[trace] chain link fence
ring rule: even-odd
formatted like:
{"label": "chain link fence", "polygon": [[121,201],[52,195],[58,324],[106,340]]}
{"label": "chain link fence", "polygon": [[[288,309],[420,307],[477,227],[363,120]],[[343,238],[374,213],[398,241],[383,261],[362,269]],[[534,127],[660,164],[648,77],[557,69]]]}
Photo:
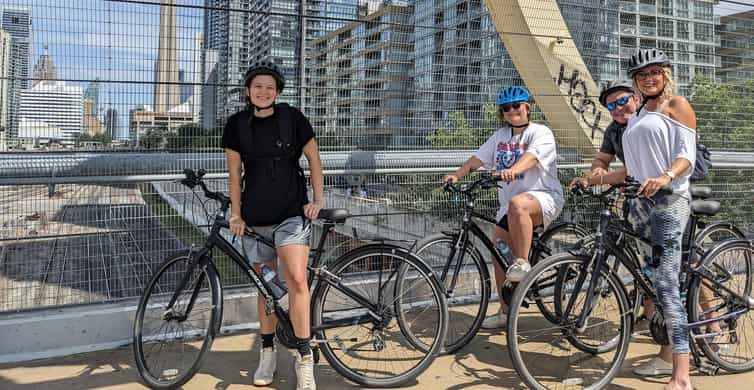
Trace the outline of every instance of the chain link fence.
{"label": "chain link fence", "polygon": [[[218,0],[146,1],[124,0],[6,0],[0,10],[0,313],[63,305],[111,302],[137,297],[151,273],[168,253],[202,243],[206,223],[201,206],[185,189],[172,182],[184,168],[206,168],[216,189],[227,188],[220,139],[227,116],[245,108],[241,79],[248,66],[261,59],[273,60],[284,70],[288,85],[279,100],[300,108],[313,125],[325,164],[327,207],[346,207],[354,214],[367,214],[340,228],[328,245],[328,262],[369,235],[411,240],[454,225],[459,206],[437,187],[443,173],[455,167],[501,125],[493,102],[501,86],[524,84],[495,29],[484,0]],[[717,219],[732,221],[751,234],[754,222],[754,90],[752,65],[754,26],[752,9],[736,2],[607,0],[601,2],[557,1],[573,40],[596,82],[621,77],[627,59],[638,47],[659,47],[671,55],[678,92],[688,96],[697,113],[699,138],[720,156],[708,181],[724,208]],[[590,159],[595,149],[571,147],[581,129],[558,129],[560,176],[564,186]],[[588,224],[596,219],[596,207],[570,198],[560,218]],[[225,285],[234,287],[246,280],[232,268],[223,268]],[[492,191],[479,204],[491,214],[498,204]],[[547,96],[534,96],[533,122],[548,123],[535,101]],[[594,100],[595,90],[577,98]],[[542,12],[538,17],[546,24],[551,16]],[[505,31],[510,34],[528,35],[527,31]]]}

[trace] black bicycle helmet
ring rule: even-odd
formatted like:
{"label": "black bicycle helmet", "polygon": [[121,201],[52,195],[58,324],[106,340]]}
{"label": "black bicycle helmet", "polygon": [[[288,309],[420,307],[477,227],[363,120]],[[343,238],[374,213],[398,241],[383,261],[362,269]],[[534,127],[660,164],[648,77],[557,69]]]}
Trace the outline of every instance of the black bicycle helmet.
{"label": "black bicycle helmet", "polygon": [[616,91],[621,91],[634,92],[632,80],[622,79],[617,79],[615,80],[610,80],[603,84],[599,97],[599,101],[603,106],[607,106],[606,100],[607,96]]}
{"label": "black bicycle helmet", "polygon": [[244,87],[247,88],[254,77],[258,75],[270,75],[275,78],[278,92],[279,94],[284,89],[285,83],[285,78],[282,72],[273,61],[264,60],[255,63],[248,69],[244,76]]}
{"label": "black bicycle helmet", "polygon": [[671,65],[670,61],[666,54],[662,51],[657,49],[640,49],[629,59],[627,72],[629,77],[633,78],[633,75],[641,69],[650,65],[660,65],[664,67],[667,67]]}

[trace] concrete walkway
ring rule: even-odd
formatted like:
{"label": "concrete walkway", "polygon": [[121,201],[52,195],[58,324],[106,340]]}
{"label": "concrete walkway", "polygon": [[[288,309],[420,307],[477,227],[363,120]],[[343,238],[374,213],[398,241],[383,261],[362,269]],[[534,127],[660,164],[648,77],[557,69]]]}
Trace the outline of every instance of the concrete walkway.
{"label": "concrete walkway", "polygon": [[[134,365],[130,346],[114,350],[74,355],[63,358],[46,359],[23,363],[0,365],[0,389],[6,390],[23,389],[143,389]],[[471,344],[455,355],[439,357],[427,371],[414,383],[407,385],[405,389],[424,389],[441,390],[511,388],[523,388],[508,358],[504,335],[483,330]],[[255,366],[258,356],[257,336],[246,334],[218,337],[201,371],[183,388],[188,389],[260,389],[251,385],[251,371]],[[641,379],[630,374],[630,367],[649,359],[656,350],[650,339],[644,336],[633,339],[624,369],[611,385],[610,389],[661,389],[667,378]],[[693,371],[691,380],[697,389],[750,389],[754,380],[754,373],[731,375],[725,374],[711,377]],[[338,375],[323,359],[315,370],[319,388],[325,390],[358,388]],[[295,389],[292,355],[284,350],[279,355],[278,378],[274,384],[275,389]]]}

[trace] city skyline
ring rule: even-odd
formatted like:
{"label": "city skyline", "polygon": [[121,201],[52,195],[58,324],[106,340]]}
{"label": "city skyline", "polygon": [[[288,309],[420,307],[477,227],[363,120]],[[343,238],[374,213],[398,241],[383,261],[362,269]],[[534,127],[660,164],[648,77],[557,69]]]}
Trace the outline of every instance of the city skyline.
{"label": "city skyline", "polygon": [[[159,16],[159,6],[128,4],[106,4],[90,1],[92,12],[84,19],[70,21],[47,17],[57,3],[51,0],[46,0],[29,7],[32,22],[30,71],[33,64],[47,46],[49,55],[56,59],[59,80],[67,80],[71,85],[87,88],[90,83],[99,79],[101,87],[98,115],[110,108],[117,109],[119,126],[127,127],[129,122],[127,116],[129,110],[140,105],[149,104],[154,93],[154,65],[158,54]],[[203,53],[196,53],[195,35],[204,33],[205,20],[204,11],[177,6],[178,27],[178,63],[187,83],[194,83],[202,77],[201,70],[203,64],[197,62],[197,58],[203,58]],[[739,4],[723,3],[715,5],[715,14],[724,14],[744,11],[748,8]],[[109,20],[108,26],[102,27],[98,20]],[[193,1],[187,5],[203,5],[204,1]],[[192,111],[200,105],[194,104]],[[35,17],[35,11],[41,17]]]}

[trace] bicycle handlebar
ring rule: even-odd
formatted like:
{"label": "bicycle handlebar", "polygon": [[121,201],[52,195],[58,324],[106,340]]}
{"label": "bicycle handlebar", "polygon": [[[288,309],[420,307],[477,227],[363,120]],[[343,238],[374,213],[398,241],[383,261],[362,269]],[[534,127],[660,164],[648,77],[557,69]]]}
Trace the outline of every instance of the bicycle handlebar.
{"label": "bicycle handlebar", "polygon": [[474,191],[478,188],[485,189],[493,188],[497,186],[497,182],[503,180],[499,177],[487,172],[481,172],[480,178],[467,185],[461,185],[460,187],[450,181],[443,184],[444,191],[451,193],[461,193],[468,196],[473,196]]}
{"label": "bicycle handlebar", "polygon": [[[576,195],[596,197],[606,203],[608,202],[608,196],[620,189],[623,189],[623,195],[630,199],[634,199],[641,196],[638,191],[642,184],[632,177],[627,176],[624,182],[613,184],[606,190],[598,194],[594,194],[587,191],[587,187],[584,187],[580,182],[576,182],[574,188],[570,191]],[[668,186],[663,186],[656,194],[669,195],[673,194],[673,188]]]}
{"label": "bicycle handlebar", "polygon": [[222,206],[222,210],[226,211],[230,205],[230,198],[223,193],[218,191],[217,192],[209,190],[202,179],[206,172],[204,169],[200,169],[196,172],[189,168],[183,170],[185,178],[180,180],[181,183],[191,189],[198,185],[202,190],[207,198],[220,202]]}

